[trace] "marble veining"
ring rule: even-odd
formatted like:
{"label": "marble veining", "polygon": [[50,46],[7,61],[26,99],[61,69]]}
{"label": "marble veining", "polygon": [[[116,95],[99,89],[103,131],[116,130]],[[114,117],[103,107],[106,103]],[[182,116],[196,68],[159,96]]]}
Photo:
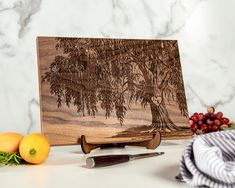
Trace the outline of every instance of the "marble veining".
{"label": "marble veining", "polygon": [[224,1],[220,0],[127,0],[59,0],[0,0],[0,110],[1,114],[0,131],[16,131],[25,133],[40,131],[39,93],[38,88],[36,45],[36,36],[65,36],[88,37],[129,38],[172,39],[177,39],[179,43],[180,53],[184,79],[189,111],[191,114],[195,111],[205,111],[206,106],[213,105],[219,110],[223,111],[229,118],[234,119],[235,91],[234,75],[235,45],[235,15],[234,11],[235,1],[231,0]]}

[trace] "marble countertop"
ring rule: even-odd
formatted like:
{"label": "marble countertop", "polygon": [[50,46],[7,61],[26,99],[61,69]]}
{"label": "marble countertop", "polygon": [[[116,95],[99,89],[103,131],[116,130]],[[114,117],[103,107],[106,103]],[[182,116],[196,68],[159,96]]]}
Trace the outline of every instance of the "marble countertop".
{"label": "marble countertop", "polygon": [[175,178],[179,171],[179,163],[182,152],[188,140],[181,140],[177,141],[163,141],[156,151],[162,151],[166,153],[161,156],[132,161],[130,162],[118,165],[101,168],[91,169],[86,168],[85,163],[85,158],[91,155],[114,154],[134,154],[144,152],[151,152],[153,151],[138,147],[128,147],[125,149],[107,149],[99,150],[101,149],[94,150],[91,154],[85,155],[82,152],[80,146],[68,146],[52,147],[50,155],[48,159],[44,164],[38,165],[4,166],[0,168],[1,186],[4,187],[45,188],[63,188],[65,187],[76,188],[80,187],[85,188],[92,188],[96,187],[109,188],[136,187],[134,188],[151,187],[178,188],[188,187],[186,184],[177,182]]}

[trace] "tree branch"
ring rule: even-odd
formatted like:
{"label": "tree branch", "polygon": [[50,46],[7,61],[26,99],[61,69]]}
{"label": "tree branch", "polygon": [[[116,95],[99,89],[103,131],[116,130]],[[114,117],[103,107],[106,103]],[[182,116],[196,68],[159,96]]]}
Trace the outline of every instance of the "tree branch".
{"label": "tree branch", "polygon": [[151,79],[150,76],[151,72],[144,67],[141,63],[142,62],[133,62],[136,63],[138,67],[142,73],[143,78],[144,76],[145,82],[150,84],[151,83]]}
{"label": "tree branch", "polygon": [[143,87],[145,86],[141,85],[140,85],[134,82],[130,83],[132,84],[136,87],[141,90],[143,90]]}
{"label": "tree branch", "polygon": [[159,88],[162,89],[164,85],[168,83],[168,81],[170,78],[171,76],[170,71],[169,69],[163,78],[160,84],[159,83]]}

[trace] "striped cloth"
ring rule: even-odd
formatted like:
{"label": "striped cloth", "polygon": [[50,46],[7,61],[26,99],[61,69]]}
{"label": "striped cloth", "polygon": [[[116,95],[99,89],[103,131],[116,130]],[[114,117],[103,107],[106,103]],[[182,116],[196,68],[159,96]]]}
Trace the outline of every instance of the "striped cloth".
{"label": "striped cloth", "polygon": [[235,129],[230,131],[224,131],[206,134],[205,135],[195,136],[190,142],[183,153],[182,158],[180,164],[180,175],[183,181],[187,183],[191,186],[205,186],[215,188],[230,188],[235,187]]}

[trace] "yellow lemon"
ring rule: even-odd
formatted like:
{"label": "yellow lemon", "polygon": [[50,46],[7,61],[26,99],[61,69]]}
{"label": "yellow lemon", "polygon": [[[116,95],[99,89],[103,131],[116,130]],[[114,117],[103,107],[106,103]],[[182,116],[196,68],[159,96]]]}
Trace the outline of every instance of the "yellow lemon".
{"label": "yellow lemon", "polygon": [[0,151],[5,152],[17,152],[19,148],[19,145],[22,139],[23,139],[23,135],[19,134],[20,133],[10,132],[6,132],[4,133],[0,133]]}
{"label": "yellow lemon", "polygon": [[37,133],[33,133],[35,134],[30,134],[24,137],[21,142],[19,147],[19,151],[22,158],[29,163],[36,164],[40,164],[44,162],[48,157],[50,150],[50,145],[47,139],[44,135]]}

